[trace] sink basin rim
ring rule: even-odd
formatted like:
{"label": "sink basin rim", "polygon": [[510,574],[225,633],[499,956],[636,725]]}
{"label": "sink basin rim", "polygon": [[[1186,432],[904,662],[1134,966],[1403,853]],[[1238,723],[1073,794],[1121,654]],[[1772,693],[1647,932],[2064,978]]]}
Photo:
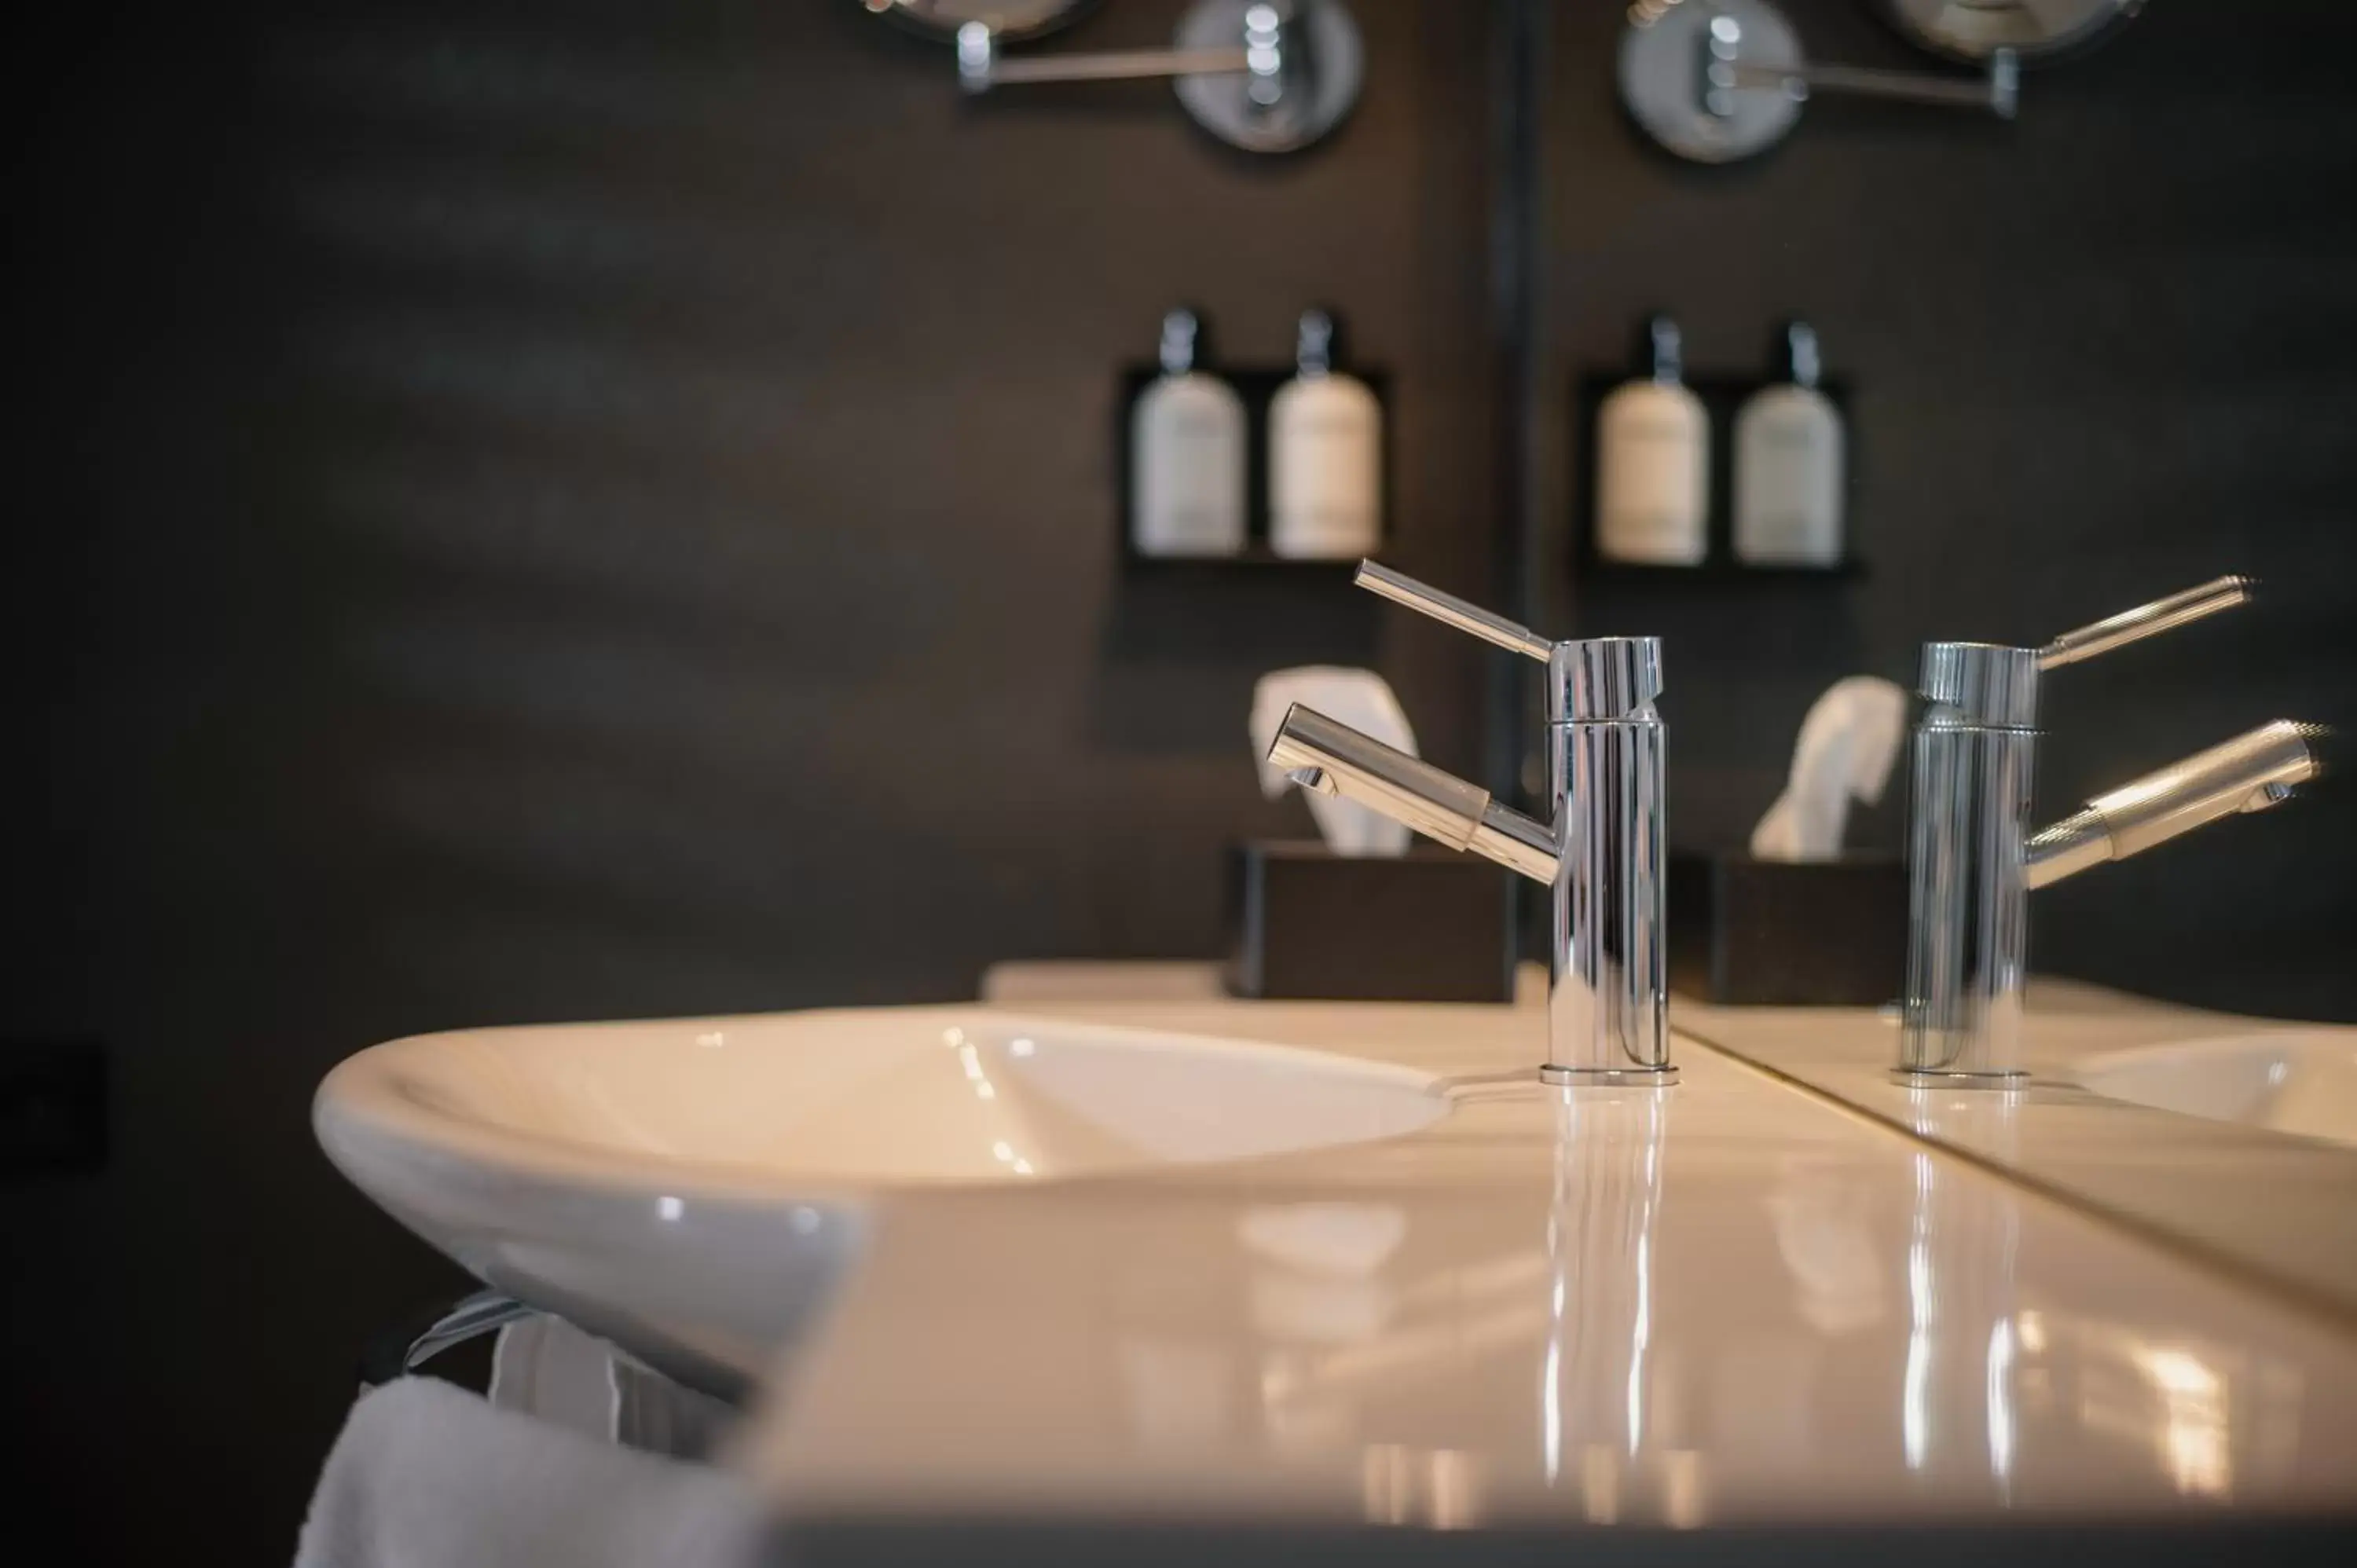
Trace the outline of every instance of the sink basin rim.
{"label": "sink basin rim", "polygon": [[[2083,1090],[2116,1104],[2177,1115],[2325,1148],[2357,1149],[2357,1118],[2347,1120],[2345,1132],[2283,1122],[2270,1114],[2282,1092],[2290,1088],[2310,1089],[2319,1073],[2314,1065],[2302,1072],[2302,1063],[2328,1062],[2322,1070],[2335,1079],[2357,1082],[2357,1030],[2345,1026],[2287,1024],[2274,1027],[2110,1050],[2076,1061],[2068,1077]],[[2314,1121],[2312,1111],[2303,1106],[2300,1122]]]}
{"label": "sink basin rim", "polygon": [[[1455,1104],[1445,1077],[1415,1069],[1329,1051],[1230,1036],[1037,1016],[970,1003],[925,1006],[795,1010],[780,1013],[466,1028],[404,1036],[363,1049],[331,1069],[314,1095],[314,1133],[333,1165],[382,1204],[388,1202],[387,1165],[413,1167],[396,1187],[414,1190],[418,1159],[616,1196],[659,1192],[716,1200],[861,1203],[891,1194],[917,1191],[979,1191],[1007,1184],[983,1179],[857,1176],[795,1171],[605,1144],[509,1124],[426,1101],[408,1070],[422,1058],[466,1039],[616,1030],[697,1034],[781,1026],[821,1031],[833,1023],[859,1023],[889,1015],[914,1027],[987,1026],[1018,1035],[1083,1036],[1092,1044],[1151,1051],[1157,1047],[1344,1075],[1362,1084],[1385,1084],[1430,1101],[1433,1113],[1417,1126],[1374,1137],[1318,1140],[1306,1150],[1375,1143],[1412,1133],[1445,1118]],[[1039,1186],[1277,1156],[1297,1151],[1279,1150],[1229,1159],[1145,1161],[1133,1167],[1046,1174]],[[795,1050],[791,1040],[771,1048]]]}

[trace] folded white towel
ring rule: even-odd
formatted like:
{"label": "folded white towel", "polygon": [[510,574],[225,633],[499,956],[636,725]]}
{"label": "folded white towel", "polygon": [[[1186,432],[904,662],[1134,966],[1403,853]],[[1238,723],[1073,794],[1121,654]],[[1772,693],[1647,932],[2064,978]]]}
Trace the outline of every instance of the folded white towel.
{"label": "folded white towel", "polygon": [[361,1396],[328,1460],[299,1539],[296,1568],[526,1568],[538,1563],[588,1568],[739,1568],[759,1561],[764,1516],[752,1496],[718,1470],[613,1446],[550,1423],[506,1411],[437,1379],[407,1376]]}

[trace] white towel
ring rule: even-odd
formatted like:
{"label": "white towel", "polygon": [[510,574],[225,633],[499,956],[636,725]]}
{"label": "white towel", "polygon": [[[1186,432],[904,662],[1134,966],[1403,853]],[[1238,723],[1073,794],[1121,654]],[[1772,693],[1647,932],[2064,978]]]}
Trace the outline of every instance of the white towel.
{"label": "white towel", "polygon": [[448,1383],[426,1377],[404,1377],[360,1397],[328,1460],[299,1539],[296,1568],[738,1568],[759,1562],[764,1517],[756,1500],[720,1471],[606,1444],[555,1424],[500,1409]]}
{"label": "white towel", "polygon": [[[1288,710],[1297,703],[1410,756],[1418,755],[1415,734],[1402,705],[1387,683],[1372,671],[1346,667],[1306,666],[1272,671],[1258,680],[1247,725],[1265,795],[1276,800],[1292,789],[1286,770],[1271,766],[1265,758]],[[1317,792],[1304,792],[1304,799],[1325,843],[1336,854],[1347,857],[1394,857],[1405,854],[1413,838],[1412,830],[1357,802]]]}

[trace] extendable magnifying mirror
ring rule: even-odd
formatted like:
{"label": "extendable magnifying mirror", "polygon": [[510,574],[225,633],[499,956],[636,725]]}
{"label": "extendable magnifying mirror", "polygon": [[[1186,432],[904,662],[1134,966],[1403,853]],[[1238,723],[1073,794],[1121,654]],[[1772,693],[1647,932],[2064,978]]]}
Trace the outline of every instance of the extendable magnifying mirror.
{"label": "extendable magnifying mirror", "polygon": [[1617,76],[1623,102],[1639,126],[1670,152],[1693,161],[1717,164],[1750,157],[1780,143],[1796,126],[1803,103],[1819,93],[1842,93],[1987,112],[2006,120],[2014,117],[2018,99],[2018,58],[2008,48],[1991,51],[1979,78],[1808,62],[1791,23],[1767,0],[1638,0],[1631,5],[1620,48]]}

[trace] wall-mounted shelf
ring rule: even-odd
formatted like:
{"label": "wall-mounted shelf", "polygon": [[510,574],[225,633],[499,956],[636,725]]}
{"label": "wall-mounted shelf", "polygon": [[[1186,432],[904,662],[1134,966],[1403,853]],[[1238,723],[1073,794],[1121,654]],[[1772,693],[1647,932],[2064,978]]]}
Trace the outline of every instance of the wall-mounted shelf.
{"label": "wall-mounted shelf", "polygon": [[[1132,511],[1132,411],[1139,394],[1164,373],[1157,364],[1138,362],[1123,368],[1114,414],[1114,443],[1118,456],[1113,509],[1118,556],[1125,569],[1158,574],[1210,575],[1269,570],[1315,575],[1354,570],[1361,557],[1299,557],[1277,554],[1270,546],[1268,507],[1268,413],[1276,392],[1298,373],[1293,364],[1249,366],[1217,364],[1204,367],[1235,388],[1245,410],[1247,462],[1246,545],[1241,553],[1225,555],[1147,555],[1135,550]],[[1364,553],[1378,554],[1390,541],[1394,528],[1394,419],[1390,376],[1384,369],[1348,361],[1337,367],[1368,385],[1383,413],[1380,514],[1376,548]]]}
{"label": "wall-mounted shelf", "polygon": [[1606,397],[1632,376],[1631,370],[1580,372],[1573,386],[1571,563],[1577,580],[1650,581],[1729,584],[1785,580],[1842,581],[1862,578],[1867,570],[1855,545],[1860,521],[1854,500],[1858,436],[1846,382],[1828,376],[1816,384],[1841,413],[1845,431],[1844,517],[1845,555],[1825,565],[1751,564],[1740,560],[1733,551],[1733,433],[1737,413],[1752,393],[1781,382],[1779,377],[1688,374],[1683,381],[1702,402],[1710,421],[1710,484],[1706,551],[1703,562],[1690,566],[1620,562],[1598,554],[1595,541],[1597,467],[1595,438],[1598,411]]}
{"label": "wall-mounted shelf", "polygon": [[1146,555],[1126,547],[1122,553],[1125,564],[1136,569],[1179,575],[1191,571],[1218,574],[1239,570],[1277,569],[1282,572],[1346,576],[1355,572],[1362,557],[1355,554],[1348,558],[1308,558],[1282,555],[1258,542],[1241,553],[1228,555],[1183,556]]}

